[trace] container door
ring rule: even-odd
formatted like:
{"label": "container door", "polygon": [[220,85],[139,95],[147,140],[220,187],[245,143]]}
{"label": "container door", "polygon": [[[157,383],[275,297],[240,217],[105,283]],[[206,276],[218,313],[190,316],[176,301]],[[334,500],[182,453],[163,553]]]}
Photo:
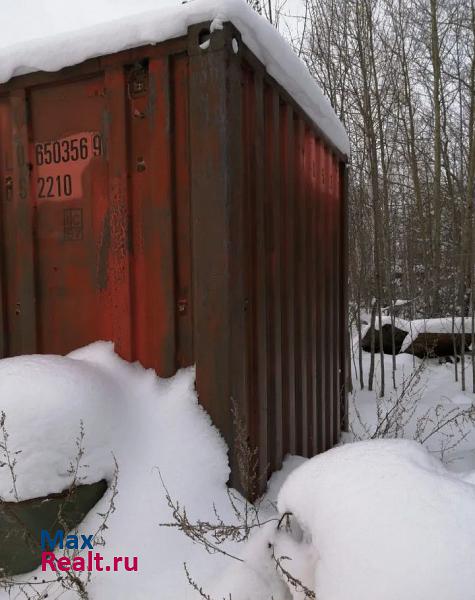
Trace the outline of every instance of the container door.
{"label": "container door", "polygon": [[128,256],[127,243],[126,172],[125,161],[111,177],[110,142],[108,135],[112,118],[103,79],[97,78],[33,89],[31,96],[31,200],[36,208],[34,221],[37,331],[39,352],[63,354],[98,339],[116,339],[127,358],[129,309]]}

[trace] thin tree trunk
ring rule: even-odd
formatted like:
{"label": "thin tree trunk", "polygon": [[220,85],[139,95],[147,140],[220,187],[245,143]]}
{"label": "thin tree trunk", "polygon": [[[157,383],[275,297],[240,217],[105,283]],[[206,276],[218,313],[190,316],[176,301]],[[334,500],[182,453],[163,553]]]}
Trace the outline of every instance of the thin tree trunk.
{"label": "thin tree trunk", "polygon": [[442,141],[441,132],[441,102],[440,98],[441,92],[440,86],[441,78],[441,73],[439,39],[437,11],[438,4],[438,0],[430,0],[431,22],[431,54],[433,73],[433,100],[434,122],[434,172],[433,191],[434,217],[434,262],[432,266],[433,287],[432,296],[432,316],[438,316],[440,313],[440,300],[439,296],[440,280],[441,256],[441,168],[442,162],[441,145]]}

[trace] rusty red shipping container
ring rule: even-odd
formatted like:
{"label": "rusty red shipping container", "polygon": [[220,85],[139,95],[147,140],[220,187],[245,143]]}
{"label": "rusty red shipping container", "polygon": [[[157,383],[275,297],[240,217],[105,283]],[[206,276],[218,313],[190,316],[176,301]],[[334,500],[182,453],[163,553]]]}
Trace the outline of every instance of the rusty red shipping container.
{"label": "rusty red shipping container", "polygon": [[171,376],[177,368],[196,364],[198,397],[229,443],[234,486],[249,487],[239,476],[236,460],[236,429],[238,425],[257,450],[259,489],[288,452],[310,456],[337,443],[345,411],[346,331],[346,159],[241,41],[239,32],[229,23],[212,34],[208,49],[199,47],[210,23],[190,26],[187,36],[87,61],[52,74],[41,72],[15,78],[0,86],[0,324],[0,357],[39,352],[63,354],[98,339],[113,340],[120,355],[156,369],[161,376]]}

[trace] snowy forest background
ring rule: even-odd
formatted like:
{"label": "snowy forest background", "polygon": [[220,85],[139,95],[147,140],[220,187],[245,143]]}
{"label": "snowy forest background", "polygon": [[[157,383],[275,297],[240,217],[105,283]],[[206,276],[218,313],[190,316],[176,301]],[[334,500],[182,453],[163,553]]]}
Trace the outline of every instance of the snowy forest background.
{"label": "snowy forest background", "polygon": [[[285,34],[323,89],[349,133],[352,149],[350,164],[350,324],[361,329],[361,314],[377,319],[386,315],[405,318],[463,317],[462,334],[473,337],[475,244],[474,239],[475,137],[475,0],[307,0],[301,5],[289,4],[289,0],[249,1]],[[473,375],[461,367],[456,375],[464,389],[473,387]],[[473,369],[474,361],[470,359],[469,371]]]}

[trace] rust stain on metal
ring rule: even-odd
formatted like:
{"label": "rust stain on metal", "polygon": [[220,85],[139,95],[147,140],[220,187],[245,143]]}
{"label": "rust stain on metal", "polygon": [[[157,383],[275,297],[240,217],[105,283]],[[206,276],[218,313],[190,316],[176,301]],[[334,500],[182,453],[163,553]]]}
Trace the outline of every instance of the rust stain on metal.
{"label": "rust stain on metal", "polygon": [[103,290],[107,289],[108,279],[108,263],[111,246],[110,210],[107,210],[102,227],[99,245],[96,282],[98,290]]}
{"label": "rust stain on metal", "polygon": [[110,142],[109,144],[110,136],[110,131],[112,124],[112,117],[109,110],[103,109],[102,113],[101,126],[102,137],[103,151],[106,158],[109,158],[109,150]]}
{"label": "rust stain on metal", "polygon": [[28,171],[26,159],[24,146],[21,140],[15,139],[14,143],[16,149],[17,163],[19,167],[19,190],[20,198],[26,199],[28,192]]}
{"label": "rust stain on metal", "polygon": [[151,73],[149,76],[150,85],[147,99],[146,110],[143,114],[149,119],[150,127],[152,129],[155,125],[156,112],[157,96],[157,82],[155,74]]}

